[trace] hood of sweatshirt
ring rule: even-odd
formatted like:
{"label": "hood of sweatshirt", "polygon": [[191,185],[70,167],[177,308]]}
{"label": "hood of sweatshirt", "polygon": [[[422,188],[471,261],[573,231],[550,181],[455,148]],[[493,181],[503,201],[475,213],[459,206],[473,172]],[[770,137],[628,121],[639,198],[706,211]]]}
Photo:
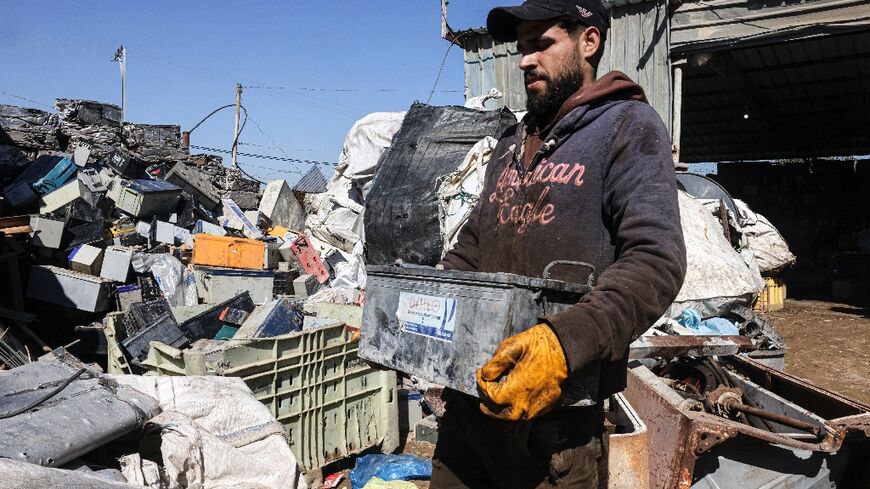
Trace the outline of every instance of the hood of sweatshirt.
{"label": "hood of sweatshirt", "polygon": [[564,102],[552,120],[543,128],[539,127],[534,115],[529,114],[522,120],[520,130],[516,133],[525,139],[519,143],[523,148],[523,172],[531,169],[542,159],[556,148],[563,139],[613,106],[615,102],[631,100],[648,103],[644,90],[621,71],[611,71],[588,86],[577,91]]}

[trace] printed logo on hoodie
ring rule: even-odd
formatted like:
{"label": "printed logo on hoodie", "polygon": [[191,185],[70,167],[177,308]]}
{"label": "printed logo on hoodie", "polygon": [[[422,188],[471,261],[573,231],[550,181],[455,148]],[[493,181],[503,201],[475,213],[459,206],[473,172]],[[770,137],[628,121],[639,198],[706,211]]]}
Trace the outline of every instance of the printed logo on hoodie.
{"label": "printed logo on hoodie", "polygon": [[[501,225],[511,224],[515,226],[517,234],[524,234],[532,224],[549,225],[557,216],[558,210],[554,204],[547,200],[553,185],[581,187],[584,182],[585,165],[578,163],[555,163],[544,158],[536,168],[521,178],[516,168],[512,165],[506,165],[497,182],[496,188],[489,196],[489,202],[498,205],[497,217]],[[526,193],[531,187],[540,184],[545,185],[533,202],[526,198]]]}

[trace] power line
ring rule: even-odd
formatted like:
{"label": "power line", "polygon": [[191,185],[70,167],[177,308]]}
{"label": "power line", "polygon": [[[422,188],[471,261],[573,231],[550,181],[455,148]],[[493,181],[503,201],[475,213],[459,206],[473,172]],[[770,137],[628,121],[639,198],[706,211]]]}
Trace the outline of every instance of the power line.
{"label": "power line", "polygon": [[43,103],[29,98],[18,95],[2,90],[0,90],[0,94],[6,95],[26,102],[34,104],[51,109],[51,110],[55,110],[55,107]]}
{"label": "power line", "polygon": [[255,93],[266,96],[278,98],[286,100],[295,105],[300,105],[325,111],[352,118],[357,119],[371,112],[370,110],[363,109],[333,102],[329,102],[311,97],[310,95],[304,98],[298,94],[284,91],[271,91],[260,89],[250,89]]}
{"label": "power line", "polygon": [[[316,165],[337,166],[339,163],[325,161],[301,159],[285,157],[280,157],[272,155],[265,155],[249,153],[243,153],[239,152],[238,155],[243,156],[271,160],[307,164]],[[199,149],[201,150],[229,154],[233,151],[216,148],[194,145],[190,145],[190,148]]]}
{"label": "power line", "polygon": [[[251,119],[258,131],[269,139],[272,143],[285,157],[290,158],[286,151],[280,147],[273,137],[265,132],[259,124],[253,119]],[[297,170],[302,170],[297,167]]]}
{"label": "power line", "polygon": [[[240,141],[239,144],[241,146],[249,146],[268,149],[275,149],[280,150],[283,149],[277,146],[257,144],[256,143],[244,142]],[[293,151],[302,152],[311,152],[314,150],[310,148],[303,148],[301,149],[296,149]]]}
{"label": "power line", "polygon": [[[370,92],[381,93],[413,92],[413,90],[405,89],[382,88],[364,89],[338,88],[312,87],[298,87],[276,86],[244,86],[244,88],[267,90],[294,90],[299,91],[322,92],[345,93],[372,93]],[[461,90],[441,90],[436,93],[465,93]]]}

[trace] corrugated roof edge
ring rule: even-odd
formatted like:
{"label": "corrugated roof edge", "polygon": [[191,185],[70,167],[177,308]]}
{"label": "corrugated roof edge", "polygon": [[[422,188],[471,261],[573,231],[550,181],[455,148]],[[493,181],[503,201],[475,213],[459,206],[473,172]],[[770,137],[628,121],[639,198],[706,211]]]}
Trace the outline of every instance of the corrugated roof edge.
{"label": "corrugated roof edge", "polygon": [[[610,9],[617,6],[623,6],[631,4],[637,4],[646,2],[657,1],[659,0],[603,0],[602,3],[605,9]],[[455,37],[471,34],[484,35],[488,35],[488,29],[484,26],[476,28],[470,28],[451,32]]]}

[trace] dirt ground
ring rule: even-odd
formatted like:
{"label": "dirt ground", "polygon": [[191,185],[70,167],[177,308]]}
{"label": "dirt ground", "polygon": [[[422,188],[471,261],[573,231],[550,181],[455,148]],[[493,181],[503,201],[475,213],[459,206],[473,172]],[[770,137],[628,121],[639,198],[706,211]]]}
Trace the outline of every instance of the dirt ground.
{"label": "dirt ground", "polygon": [[785,360],[787,373],[809,380],[819,386],[842,394],[870,405],[870,308],[822,301],[787,299],[783,310],[764,314],[764,318],[785,338],[787,349]]}

